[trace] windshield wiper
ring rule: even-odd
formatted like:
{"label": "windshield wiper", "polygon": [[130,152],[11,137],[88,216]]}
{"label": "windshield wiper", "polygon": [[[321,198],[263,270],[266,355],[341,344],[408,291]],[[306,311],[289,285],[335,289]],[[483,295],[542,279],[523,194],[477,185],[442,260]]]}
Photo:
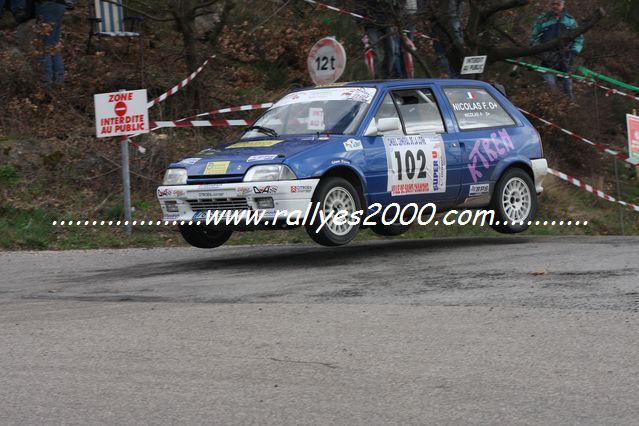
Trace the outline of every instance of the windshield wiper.
{"label": "windshield wiper", "polygon": [[255,125],[251,125],[244,129],[247,131],[255,130],[268,136],[273,137],[277,137],[278,133],[273,129],[261,126]]}

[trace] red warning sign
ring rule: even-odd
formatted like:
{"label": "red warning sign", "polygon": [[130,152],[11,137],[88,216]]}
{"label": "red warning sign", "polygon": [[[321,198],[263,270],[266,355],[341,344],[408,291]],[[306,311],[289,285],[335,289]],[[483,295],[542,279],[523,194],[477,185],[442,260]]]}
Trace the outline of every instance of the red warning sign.
{"label": "red warning sign", "polygon": [[126,114],[127,110],[127,104],[121,101],[119,102],[117,102],[114,109],[116,115],[121,117],[122,116]]}
{"label": "red warning sign", "polygon": [[96,118],[96,133],[97,137],[107,137],[127,135],[149,132],[149,126],[146,90],[136,90],[132,91],[125,91],[101,94],[94,95]]}

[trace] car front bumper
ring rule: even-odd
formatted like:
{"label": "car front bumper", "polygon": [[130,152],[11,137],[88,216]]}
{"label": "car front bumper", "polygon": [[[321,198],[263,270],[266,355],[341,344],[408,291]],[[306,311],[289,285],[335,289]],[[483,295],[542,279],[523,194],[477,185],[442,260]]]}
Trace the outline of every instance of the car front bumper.
{"label": "car front bumper", "polygon": [[[292,214],[296,211],[305,211],[308,207],[320,179],[304,179],[300,180],[262,182],[245,182],[217,184],[163,186],[157,187],[157,197],[161,205],[164,221],[189,221],[206,220],[207,212],[224,211],[263,211],[265,218],[275,217],[278,212],[286,211]],[[259,207],[258,200],[271,198],[274,206],[270,208]],[[288,216],[283,215],[279,218],[283,220]]]}

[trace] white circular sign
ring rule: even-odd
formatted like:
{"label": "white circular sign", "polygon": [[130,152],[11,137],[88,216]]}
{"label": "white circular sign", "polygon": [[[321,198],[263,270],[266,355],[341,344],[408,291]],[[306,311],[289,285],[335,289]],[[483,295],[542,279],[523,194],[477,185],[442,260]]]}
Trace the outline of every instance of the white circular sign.
{"label": "white circular sign", "polygon": [[311,48],[307,62],[309,73],[313,82],[317,85],[334,83],[340,78],[344,71],[346,64],[346,54],[344,48],[338,41],[331,37],[327,37],[320,40]]}

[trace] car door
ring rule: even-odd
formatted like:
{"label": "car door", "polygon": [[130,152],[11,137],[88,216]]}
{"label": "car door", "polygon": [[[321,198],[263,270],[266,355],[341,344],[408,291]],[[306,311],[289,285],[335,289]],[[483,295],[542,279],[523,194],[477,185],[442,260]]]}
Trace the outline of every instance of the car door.
{"label": "car door", "polygon": [[[387,181],[388,165],[386,152],[384,142],[384,137],[397,136],[404,136],[404,132],[400,120],[398,112],[390,92],[382,94],[382,101],[377,105],[377,109],[370,121],[369,126],[363,137],[364,143],[364,149],[366,160],[366,167],[364,171],[368,190],[369,200],[369,204],[377,202],[386,203],[389,196],[387,192]],[[377,123],[384,119],[397,119],[400,124],[397,129],[380,132],[377,129]]]}
{"label": "car door", "polygon": [[460,149],[456,134],[447,130],[436,98],[431,87],[426,86],[417,88],[407,88],[392,90],[386,94],[377,111],[370,125],[377,125],[383,118],[397,117],[401,125],[399,129],[370,137],[366,154],[369,167],[368,187],[377,189],[371,196],[372,201],[384,204],[396,202],[402,205],[412,202],[420,204],[435,202],[440,204],[455,200],[459,194],[462,162]]}
{"label": "car door", "polygon": [[461,198],[487,196],[490,192],[492,172],[503,158],[513,153],[517,150],[515,142],[519,137],[520,130],[516,121],[486,88],[469,86],[444,87],[443,91],[448,101],[459,128],[458,138],[461,146],[465,164],[462,179]]}

